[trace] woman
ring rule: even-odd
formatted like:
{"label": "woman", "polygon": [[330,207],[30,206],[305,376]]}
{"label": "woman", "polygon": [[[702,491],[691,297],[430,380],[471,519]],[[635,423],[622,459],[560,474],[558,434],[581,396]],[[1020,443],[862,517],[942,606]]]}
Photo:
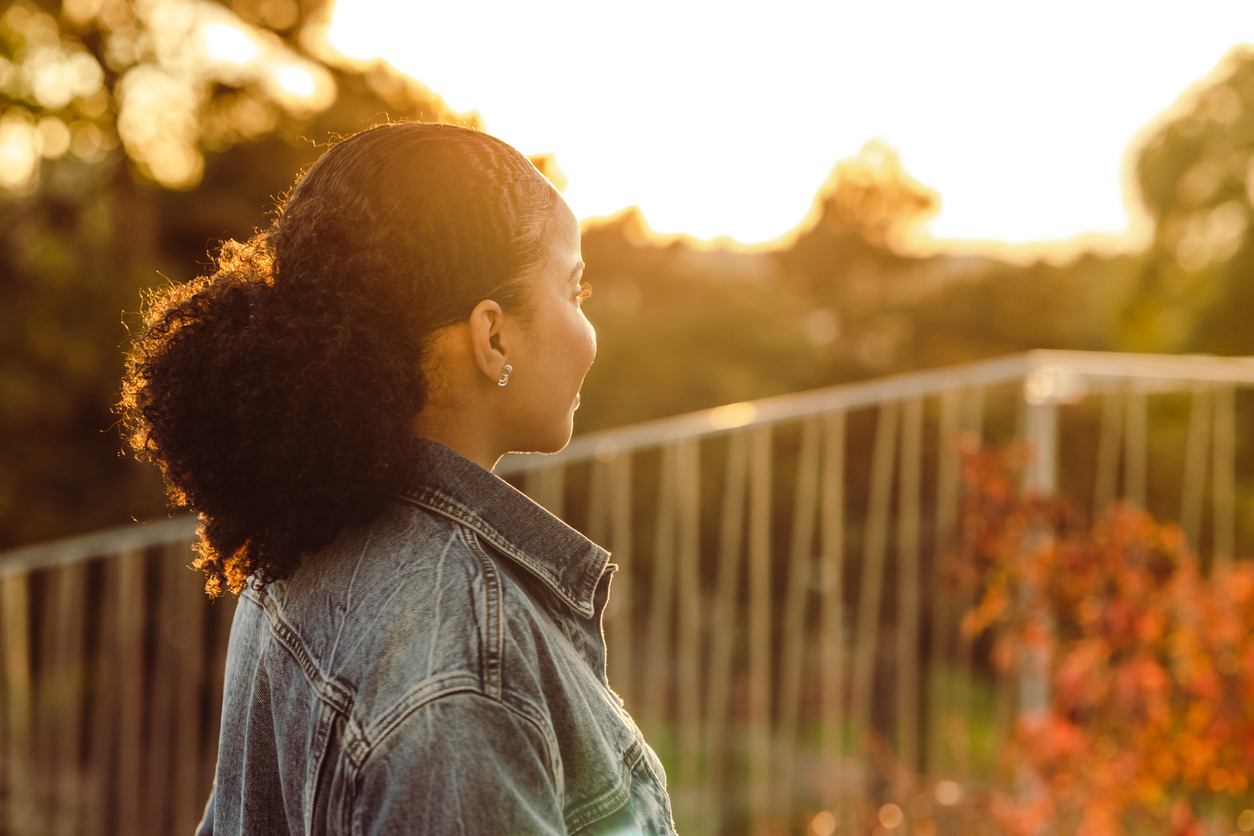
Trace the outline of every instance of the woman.
{"label": "woman", "polygon": [[372,128],[332,146],[299,180],[269,232],[223,247],[211,277],[168,289],[153,299],[128,369],[123,396],[133,446],[162,468],[174,500],[197,509],[203,521],[196,565],[206,572],[211,594],[226,586],[241,595],[230,637],[216,783],[200,833],[672,833],[673,829],[662,767],[606,682],[601,620],[613,569],[608,554],[490,473],[506,451],[556,452],[569,441],[580,385],[595,355],[595,333],[583,314],[579,228],[564,200],[522,155],[494,137],[456,127],[401,122]]}

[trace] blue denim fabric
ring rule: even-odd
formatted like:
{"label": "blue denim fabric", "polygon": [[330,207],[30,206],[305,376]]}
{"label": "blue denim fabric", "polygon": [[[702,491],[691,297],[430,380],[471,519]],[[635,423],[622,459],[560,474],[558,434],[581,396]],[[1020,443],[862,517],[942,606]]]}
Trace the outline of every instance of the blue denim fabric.
{"label": "blue denim fabric", "polygon": [[607,553],[495,476],[433,441],[416,442],[412,484],[369,525],[347,531],[286,580],[243,593],[230,636],[216,783],[199,833],[216,834],[667,834],[675,833],[661,764],[607,683],[601,621],[613,570]]}

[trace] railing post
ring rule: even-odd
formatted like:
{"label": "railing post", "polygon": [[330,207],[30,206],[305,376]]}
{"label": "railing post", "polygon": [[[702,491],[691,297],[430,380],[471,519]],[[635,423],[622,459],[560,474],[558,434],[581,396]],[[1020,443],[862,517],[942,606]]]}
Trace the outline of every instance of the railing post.
{"label": "railing post", "polygon": [[955,389],[941,394],[939,422],[937,437],[938,457],[932,577],[934,593],[932,597],[927,728],[928,744],[926,773],[936,780],[944,774],[947,759],[945,742],[950,715],[947,677],[953,673],[946,668],[950,660],[955,603],[944,570],[954,544],[960,489],[960,465],[959,434],[961,393]]}
{"label": "railing post", "polygon": [[[1025,426],[1025,440],[1028,445],[1030,458],[1022,489],[1031,496],[1047,497],[1057,492],[1057,403],[1053,397],[1034,397],[1029,380],[1024,387],[1027,412]],[[1018,715],[1020,719],[1035,720],[1043,717],[1049,708],[1051,646],[1038,638],[1034,643],[1022,643],[1018,684]],[[1025,572],[1020,582],[1018,605],[1025,618],[1037,620],[1038,629],[1031,631],[1039,637],[1053,634],[1049,616],[1040,612],[1040,590],[1030,588]],[[1020,764],[1016,764],[1017,792],[1030,797],[1038,795],[1042,790]],[[1026,562],[1032,553],[1050,533],[1044,530],[1029,530],[1019,559]],[[1135,420],[1130,398],[1128,420],[1130,432]]]}
{"label": "railing post", "polygon": [[771,576],[772,432],[770,426],[758,426],[751,431],[751,479],[749,519],[748,580],[749,603],[748,624],[748,712],[750,761],[749,778],[750,832],[755,836],[766,831],[770,811],[771,775],[770,717],[771,713],[771,613],[772,589]]}
{"label": "railing post", "polygon": [[[112,791],[111,779],[114,773],[115,753],[117,748],[116,699],[119,652],[117,634],[120,619],[117,612],[121,600],[119,560],[113,556],[103,560],[103,584],[99,591],[100,605],[96,653],[93,663],[93,680],[88,759],[89,775],[84,819],[85,833],[91,836],[105,836],[113,831],[115,795]],[[212,741],[216,760],[216,735]],[[220,703],[221,690],[219,686],[218,693]],[[212,717],[217,721],[217,712]]]}
{"label": "railing post", "polygon": [[58,834],[77,832],[82,800],[83,774],[79,762],[79,744],[81,708],[85,667],[83,653],[85,633],[86,567],[82,562],[57,567],[49,572],[50,586],[47,593],[44,634],[46,663],[39,688],[39,737],[44,759],[41,765],[44,779],[50,782],[49,805],[51,831]]}
{"label": "railing post", "polygon": [[657,499],[655,536],[652,560],[652,570],[647,664],[643,678],[642,709],[644,720],[653,729],[662,730],[667,710],[667,700],[673,660],[671,626],[673,611],[676,513],[677,452],[674,444],[662,448]]}
{"label": "railing post", "polygon": [[844,628],[843,577],[844,573],[845,439],[846,422],[844,412],[827,415],[824,422],[821,516],[820,532],[823,567],[828,576],[822,587],[820,630],[822,729],[823,762],[829,772],[830,800],[840,822],[843,797],[843,742]]}
{"label": "railing post", "polygon": [[610,464],[598,457],[591,462],[589,471],[587,523],[584,532],[588,539],[608,550],[609,534],[609,520],[610,514],[609,501]]}
{"label": "railing post", "polygon": [[[187,833],[195,829],[207,798],[208,787],[201,784],[199,772],[201,756],[199,733],[202,723],[200,696],[205,682],[205,638],[206,595],[203,589],[203,575],[189,566],[193,556],[190,542],[172,542],[162,555],[173,575],[174,582],[168,593],[176,597],[177,604],[172,623],[175,632],[173,637],[177,656],[177,678],[174,684],[175,727],[173,741],[176,760],[172,776],[172,817],[168,826],[173,833]],[[209,743],[216,748],[216,740]]]}
{"label": "railing post", "polygon": [[0,578],[0,635],[3,639],[3,677],[7,750],[2,753],[9,790],[7,831],[14,834],[40,833],[44,829],[37,798],[39,789],[35,770],[34,709],[34,700],[32,674],[29,575],[23,571]]}
{"label": "railing post", "polygon": [[170,558],[170,548],[161,549],[157,563],[154,616],[152,627],[154,652],[148,685],[148,702],[145,714],[147,747],[143,757],[143,785],[145,792],[143,808],[143,832],[156,833],[168,827],[171,804],[171,769],[175,709],[176,683],[179,673],[175,641],[180,604],[176,591],[178,580],[176,572],[184,570]]}
{"label": "railing post", "polygon": [[530,471],[525,475],[525,492],[534,501],[559,518],[564,517],[565,471],[565,467],[559,463],[552,466]]}
{"label": "railing post", "polygon": [[1124,473],[1124,495],[1131,502],[1144,509],[1147,501],[1147,449],[1148,421],[1146,395],[1144,391],[1133,386],[1128,391],[1126,401],[1127,414],[1125,440]]}
{"label": "railing post", "polygon": [[208,681],[208,715],[210,732],[209,743],[203,753],[200,771],[200,783],[202,787],[209,787],[215,777],[220,731],[220,724],[225,672],[225,664],[229,638],[239,600],[234,596],[225,593],[209,606],[210,627],[213,635]]}
{"label": "railing post", "polygon": [[117,682],[118,742],[116,766],[117,820],[119,833],[139,833],[143,825],[144,811],[143,760],[143,726],[148,707],[145,697],[144,650],[145,555],[143,550],[128,550],[116,558],[119,564],[119,596],[116,610],[117,624],[115,632],[117,669]]}
{"label": "railing post", "polygon": [[635,695],[633,671],[634,666],[633,645],[634,581],[636,573],[632,531],[632,457],[630,453],[620,453],[608,464],[609,544],[612,551],[612,559],[619,567],[613,579],[612,614],[607,628],[608,642],[611,649],[608,653],[609,677],[611,685],[627,705],[631,705]]}
{"label": "railing post", "polygon": [[803,423],[793,506],[793,515],[786,596],[782,613],[782,628],[779,701],[779,724],[777,736],[777,823],[789,828],[792,811],[797,735],[800,712],[806,617],[812,560],[818,483],[820,428],[819,418],[810,418]]}
{"label": "railing post", "polygon": [[872,731],[872,705],[880,622],[881,598],[900,405],[894,401],[880,405],[875,437],[868,511],[863,548],[851,690],[850,724],[858,751],[863,755],[867,753]]}
{"label": "railing post", "polygon": [[898,600],[896,626],[896,730],[897,758],[903,766],[898,794],[904,799],[911,791],[911,784],[919,769],[919,624],[919,543],[923,402],[916,398],[904,403],[898,492],[897,537],[897,586]]}
{"label": "railing post", "polygon": [[[972,699],[974,672],[974,638],[959,629],[956,654],[955,713],[957,722],[950,740],[962,751],[953,753],[959,762],[958,775],[964,780],[969,777],[972,749],[970,731],[971,727]],[[961,427],[963,438],[974,442],[974,447],[982,445],[984,429],[985,393],[983,389],[974,389],[965,393],[962,406]],[[956,609],[961,619],[973,604],[974,598],[970,587],[964,587],[957,597]],[[965,548],[959,559],[970,561],[972,556]]]}
{"label": "railing post", "polygon": [[1102,514],[1117,496],[1118,486],[1118,468],[1123,430],[1123,422],[1122,395],[1117,392],[1106,392],[1102,398],[1102,411],[1095,470],[1093,512]]}
{"label": "railing post", "polygon": [[710,832],[718,832],[724,803],[722,789],[725,766],[725,740],[730,701],[732,660],[735,639],[741,622],[736,611],[744,549],[745,497],[749,455],[749,434],[740,431],[729,439],[720,525],[717,585],[712,612],[706,719],[707,791],[706,812]]}
{"label": "railing post", "polygon": [[1199,550],[1207,466],[1207,457],[1210,445],[1212,405],[1213,398],[1210,390],[1199,386],[1193,389],[1187,437],[1184,455],[1180,520],[1188,546],[1195,551]]}
{"label": "railing post", "polygon": [[[1046,397],[1037,401],[1028,400],[1025,434],[1031,457],[1025,477],[1024,490],[1032,495],[1049,496],[1057,491],[1057,403]],[[1043,647],[1027,647],[1024,652],[1019,684],[1019,711],[1021,715],[1039,715],[1047,709],[1049,698],[1049,651]],[[1028,609],[1036,606],[1035,591],[1022,587],[1019,606]],[[1133,408],[1129,406],[1129,424],[1134,423]],[[1141,398],[1142,414],[1145,401]],[[1034,544],[1029,542],[1027,548],[1033,548]]]}
{"label": "railing post", "polygon": [[1025,426],[1025,441],[1029,448],[1029,461],[1025,474],[1023,487],[1026,492],[1047,496],[1056,492],[1057,484],[1057,404],[1048,400],[1044,400],[1035,403],[1028,401]]}
{"label": "railing post", "polygon": [[677,464],[678,557],[676,571],[677,628],[675,675],[677,695],[677,776],[679,811],[690,824],[699,812],[699,792],[701,735],[700,710],[700,665],[702,602],[700,583],[700,440],[690,439],[677,446]]}
{"label": "railing post", "polygon": [[1212,571],[1229,567],[1233,560],[1235,548],[1235,471],[1235,394],[1232,387],[1227,386],[1216,389],[1214,416],[1214,484],[1212,509],[1213,513],[1214,539],[1210,566]]}

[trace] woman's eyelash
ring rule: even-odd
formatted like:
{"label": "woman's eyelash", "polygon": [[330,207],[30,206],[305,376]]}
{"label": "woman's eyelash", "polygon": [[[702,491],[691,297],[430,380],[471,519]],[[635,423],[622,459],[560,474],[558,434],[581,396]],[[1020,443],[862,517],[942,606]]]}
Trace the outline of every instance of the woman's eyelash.
{"label": "woman's eyelash", "polygon": [[576,298],[581,302],[588,299],[592,296],[592,289],[590,284],[586,282],[581,282],[579,286],[580,291]]}

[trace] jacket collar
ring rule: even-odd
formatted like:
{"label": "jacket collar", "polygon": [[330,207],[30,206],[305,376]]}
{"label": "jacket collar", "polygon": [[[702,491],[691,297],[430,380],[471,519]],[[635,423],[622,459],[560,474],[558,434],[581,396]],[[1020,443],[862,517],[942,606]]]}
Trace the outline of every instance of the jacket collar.
{"label": "jacket collar", "polygon": [[594,594],[608,562],[609,554],[500,478],[439,443],[422,437],[416,439],[398,497],[456,521],[474,530],[493,547],[538,578],[585,619],[594,616]]}

